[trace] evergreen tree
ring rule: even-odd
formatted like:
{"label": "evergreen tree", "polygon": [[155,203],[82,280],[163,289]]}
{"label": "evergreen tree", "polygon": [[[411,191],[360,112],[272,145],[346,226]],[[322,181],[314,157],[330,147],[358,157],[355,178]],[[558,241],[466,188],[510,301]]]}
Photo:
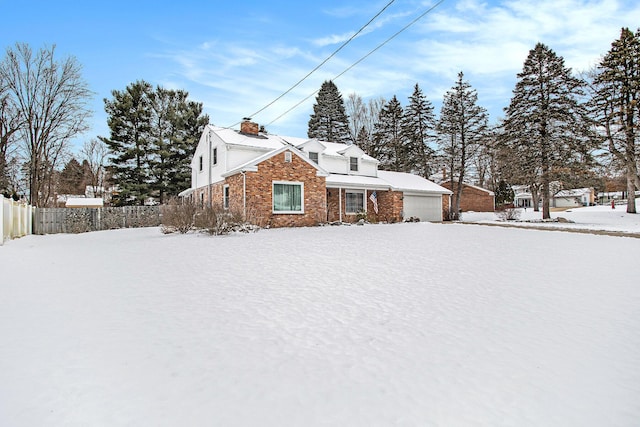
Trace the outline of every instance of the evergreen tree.
{"label": "evergreen tree", "polygon": [[380,112],[378,121],[375,126],[374,137],[374,157],[380,160],[380,165],[383,169],[395,171],[406,171],[408,163],[408,148],[402,131],[403,115],[403,109],[395,94],[392,99],[386,104]]}
{"label": "evergreen tree", "polygon": [[181,90],[169,90],[158,87],[154,90],[148,82],[139,81],[129,85],[124,91],[113,91],[113,101],[105,100],[106,109],[109,114],[108,122],[111,132],[111,138],[99,138],[107,144],[112,155],[108,169],[111,173],[113,183],[117,185],[120,193],[114,204],[143,204],[148,197],[157,197],[162,204],[167,195],[174,195],[190,185],[190,160],[198,141],[199,136],[208,122],[208,116],[202,114],[202,104],[188,101],[188,93]]}
{"label": "evergreen tree", "polygon": [[348,143],[350,139],[348,118],[345,112],[344,102],[338,89],[332,81],[325,81],[321,86],[316,99],[316,103],[313,107],[314,113],[312,114],[308,124],[308,137],[330,142],[344,143]]}
{"label": "evergreen tree", "polygon": [[431,175],[434,159],[434,151],[431,147],[431,143],[436,141],[435,131],[436,123],[433,106],[423,93],[418,84],[416,83],[413,94],[409,97],[409,104],[404,112],[402,127],[403,134],[406,139],[407,147],[407,163],[405,169],[427,178]]}
{"label": "evergreen tree", "polygon": [[570,69],[565,67],[563,58],[542,43],[538,43],[530,52],[524,64],[523,71],[518,74],[518,80],[502,126],[502,153],[508,157],[504,160],[506,172],[512,177],[522,177],[529,180],[533,191],[538,187],[543,201],[543,219],[550,218],[549,201],[551,195],[550,184],[561,172],[569,169],[574,171],[583,169],[590,161],[590,148],[587,133],[586,110],[579,100],[583,94],[582,81],[572,76]]}
{"label": "evergreen tree", "polygon": [[463,80],[464,74],[459,72],[457,83],[445,94],[438,124],[440,153],[449,170],[449,175],[454,195],[452,201],[449,214],[451,219],[459,219],[460,199],[463,183],[478,146],[486,136],[488,117],[485,109],[477,105],[478,96],[476,90],[472,88],[468,81]]}
{"label": "evergreen tree", "polygon": [[59,175],[58,184],[58,194],[85,195],[85,176],[83,166],[73,157],[65,166]]}
{"label": "evergreen tree", "polygon": [[111,155],[108,169],[119,192],[112,202],[116,205],[135,204],[142,205],[150,195],[150,177],[148,165],[148,156],[150,147],[152,86],[143,80],[130,84],[124,91],[112,90],[113,100],[104,99],[106,112],[109,116],[107,122],[110,129],[110,138],[99,137],[109,148]]}
{"label": "evergreen tree", "polygon": [[597,120],[603,130],[608,150],[615,160],[625,171],[626,176],[627,200],[627,213],[636,213],[635,196],[635,190],[640,188],[640,178],[638,174],[640,159],[640,133],[638,129],[640,122],[640,28],[635,34],[627,28],[623,28],[619,39],[614,41],[611,48],[601,61],[597,69],[593,83],[594,91],[590,104]]}
{"label": "evergreen tree", "polygon": [[184,189],[189,187],[191,175],[190,161],[198,141],[199,136],[208,122],[208,116],[202,116],[202,104],[187,100],[188,93],[181,90],[168,90],[159,87],[153,95],[151,104],[152,108],[152,123],[150,133],[149,166],[153,178],[151,187],[153,194],[158,196],[160,203],[164,202],[167,195],[175,195]]}

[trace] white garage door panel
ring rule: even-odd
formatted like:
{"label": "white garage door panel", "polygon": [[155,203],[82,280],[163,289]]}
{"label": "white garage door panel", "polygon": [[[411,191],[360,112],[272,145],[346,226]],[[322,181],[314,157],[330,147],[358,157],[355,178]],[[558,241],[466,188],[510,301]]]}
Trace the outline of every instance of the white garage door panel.
{"label": "white garage door panel", "polygon": [[442,207],[441,196],[409,196],[405,195],[403,199],[404,205],[404,218],[416,217],[423,221],[442,221]]}

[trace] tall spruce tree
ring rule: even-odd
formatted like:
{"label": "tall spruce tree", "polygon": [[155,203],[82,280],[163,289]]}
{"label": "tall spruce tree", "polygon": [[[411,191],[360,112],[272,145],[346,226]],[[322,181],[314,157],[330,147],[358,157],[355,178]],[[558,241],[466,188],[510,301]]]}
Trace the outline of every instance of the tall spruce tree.
{"label": "tall spruce tree", "polygon": [[169,90],[158,87],[153,94],[151,105],[152,111],[152,122],[150,132],[150,146],[148,160],[152,178],[151,189],[153,195],[158,197],[160,203],[164,203],[167,195],[175,195],[184,189],[189,187],[191,174],[190,161],[198,141],[199,136],[208,122],[208,116],[202,116],[202,104],[187,100],[188,93],[181,90]]}
{"label": "tall spruce tree", "polygon": [[640,28],[635,34],[627,28],[622,28],[620,38],[613,42],[611,48],[601,61],[596,71],[596,75],[593,82],[594,92],[590,103],[596,119],[603,131],[609,153],[613,156],[614,160],[625,170],[627,194],[627,213],[636,213],[635,190],[640,188],[640,178],[638,174],[640,159],[640,133],[638,129],[640,122]]}
{"label": "tall spruce tree", "polygon": [[457,83],[445,94],[437,127],[439,134],[439,142],[440,154],[448,169],[453,193],[454,193],[449,214],[450,219],[459,219],[460,199],[464,182],[470,165],[478,147],[486,136],[488,117],[485,109],[477,104],[478,97],[476,90],[472,88],[469,82],[464,80],[464,74],[459,72]]}
{"label": "tall spruce tree", "polygon": [[105,100],[105,110],[109,116],[107,122],[110,129],[110,138],[99,137],[109,148],[111,155],[108,169],[111,174],[113,182],[119,188],[119,194],[113,201],[115,205],[136,204],[142,205],[150,195],[150,187],[151,181],[148,163],[148,157],[150,149],[151,117],[152,112],[151,103],[153,89],[151,85],[144,81],[138,81],[127,86],[124,91],[112,90],[113,100]]}
{"label": "tall spruce tree", "polygon": [[188,93],[180,90],[169,90],[159,87],[154,90],[148,82],[139,81],[129,85],[124,91],[113,91],[113,101],[105,100],[106,109],[109,115],[108,123],[111,131],[111,138],[99,138],[106,143],[112,154],[108,168],[112,175],[112,181],[121,189],[116,204],[143,204],[148,197],[157,197],[162,204],[167,195],[175,195],[181,190],[189,186],[190,172],[190,158],[197,144],[198,137],[208,122],[208,116],[202,114],[202,104],[188,101]]}
{"label": "tall spruce tree", "polygon": [[316,103],[313,107],[314,113],[312,114],[308,124],[308,137],[330,142],[347,143],[351,141],[349,130],[348,118],[345,112],[345,106],[341,95],[336,85],[331,81],[323,82],[316,98]]}
{"label": "tall spruce tree", "polygon": [[375,126],[374,137],[374,153],[380,162],[380,165],[383,169],[395,171],[406,171],[408,163],[408,149],[402,129],[403,117],[403,109],[395,94],[392,99],[386,104],[380,112],[378,121]]}
{"label": "tall spruce tree", "polygon": [[404,111],[402,126],[402,130],[407,143],[407,163],[405,167],[408,171],[416,173],[424,177],[429,177],[433,171],[434,155],[434,150],[430,145],[436,141],[435,129],[436,127],[436,121],[434,113],[434,107],[424,94],[416,82],[413,93],[409,98],[409,104]]}
{"label": "tall spruce tree", "polygon": [[569,170],[576,171],[583,170],[590,162],[590,143],[586,118],[586,110],[579,100],[583,95],[583,81],[573,76],[570,69],[564,66],[564,60],[544,44],[539,43],[530,52],[524,64],[523,71],[517,75],[518,79],[509,107],[505,109],[506,117],[503,123],[501,138],[502,152],[508,154],[504,169],[512,179],[520,176],[529,180],[531,184],[539,186],[543,204],[542,219],[550,219],[550,183]]}

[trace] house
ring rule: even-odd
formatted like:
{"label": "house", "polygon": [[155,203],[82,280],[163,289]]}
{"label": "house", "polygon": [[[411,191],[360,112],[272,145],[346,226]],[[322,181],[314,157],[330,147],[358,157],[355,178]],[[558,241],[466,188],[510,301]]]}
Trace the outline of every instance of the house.
{"label": "house", "polygon": [[[557,190],[554,195],[550,197],[549,203],[550,207],[561,208],[565,208],[585,206],[589,206],[595,204],[595,192],[593,188],[581,188],[577,189],[571,189]],[[514,205],[517,207],[533,207],[532,195],[529,186],[521,185],[519,186],[512,186],[514,193]],[[538,204],[541,205],[541,199]]]}
{"label": "house", "polygon": [[426,221],[442,221],[442,198],[452,193],[448,190],[416,175],[378,170],[378,160],[364,153],[358,146],[301,138],[280,136],[260,132],[258,124],[245,119],[241,124],[240,131],[208,125],[203,132],[191,163],[192,173],[191,188],[180,193],[181,197],[188,198],[201,205],[217,204],[232,211],[239,212],[250,221],[263,226],[281,227],[314,225],[325,222],[354,222],[363,217],[376,221],[396,222],[411,217]]}
{"label": "house", "polygon": [[550,205],[553,207],[564,208],[569,207],[590,206],[595,204],[595,193],[593,188],[580,188],[576,189],[560,190],[552,197]]}
{"label": "house", "polygon": [[[462,183],[462,190],[460,198],[460,210],[464,212],[472,211],[479,212],[493,212],[495,209],[495,193],[489,190],[466,183]],[[439,184],[443,187],[453,191],[452,185],[451,181],[447,181]],[[457,183],[453,186],[457,187]]]}

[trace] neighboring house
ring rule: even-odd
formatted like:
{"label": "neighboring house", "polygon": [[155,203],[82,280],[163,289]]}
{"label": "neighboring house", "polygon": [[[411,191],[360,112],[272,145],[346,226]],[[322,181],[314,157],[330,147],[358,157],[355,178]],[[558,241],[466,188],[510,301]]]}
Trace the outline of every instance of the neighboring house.
{"label": "neighboring house", "polygon": [[[595,204],[595,193],[593,188],[581,188],[579,189],[569,189],[557,191],[550,199],[550,207],[564,208],[585,206],[589,206]],[[512,186],[514,193],[514,205],[517,207],[531,207],[533,206],[531,193],[528,186]],[[539,206],[542,204],[540,199]]]}
{"label": "neighboring house", "polygon": [[[462,188],[462,192],[460,198],[460,210],[464,212],[474,211],[477,212],[493,212],[495,209],[495,195],[492,191],[476,186],[467,183],[463,183]],[[453,191],[451,181],[447,181],[439,184],[443,187]],[[457,186],[457,182],[456,184],[453,186]]]}
{"label": "neighboring house", "polygon": [[565,207],[569,207],[590,206],[595,204],[595,194],[593,188],[581,188],[577,189],[561,190],[555,194],[551,200],[551,207],[557,207],[561,208]]}
{"label": "neighboring house", "polygon": [[249,220],[263,226],[307,226],[325,222],[353,222],[364,216],[372,220],[394,222],[413,217],[425,221],[442,221],[442,196],[448,197],[450,191],[418,176],[404,173],[378,171],[378,160],[366,154],[357,146],[309,139],[279,136],[259,132],[259,125],[245,119],[240,131],[208,125],[204,130],[192,160],[192,187],[180,193],[180,197],[186,197],[203,206],[213,203],[241,213]]}

